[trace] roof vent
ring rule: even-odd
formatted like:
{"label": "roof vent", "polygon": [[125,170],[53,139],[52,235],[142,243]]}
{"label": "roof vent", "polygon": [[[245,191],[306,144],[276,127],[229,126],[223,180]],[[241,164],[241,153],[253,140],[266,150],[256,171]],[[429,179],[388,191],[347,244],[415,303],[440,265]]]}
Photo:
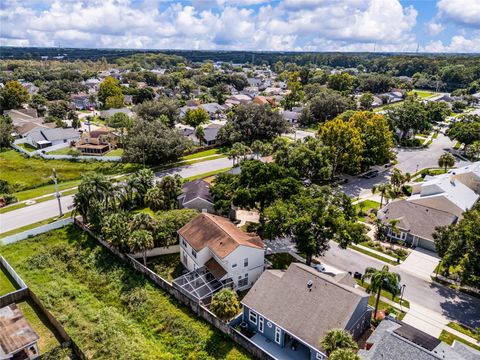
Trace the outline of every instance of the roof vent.
{"label": "roof vent", "polygon": [[311,289],[313,285],[313,284],[312,280],[308,280],[307,284],[307,288],[311,290]]}

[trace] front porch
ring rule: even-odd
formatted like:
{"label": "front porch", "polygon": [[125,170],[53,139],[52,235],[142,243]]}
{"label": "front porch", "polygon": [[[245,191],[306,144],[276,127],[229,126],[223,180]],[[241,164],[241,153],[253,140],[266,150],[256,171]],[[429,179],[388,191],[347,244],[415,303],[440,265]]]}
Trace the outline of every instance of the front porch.
{"label": "front porch", "polygon": [[310,360],[311,356],[310,349],[304,345],[292,338],[287,335],[286,337],[290,339],[285,339],[285,347],[281,348],[278,344],[259,333],[257,333],[249,339],[258,347],[262,349],[273,357],[280,360]]}

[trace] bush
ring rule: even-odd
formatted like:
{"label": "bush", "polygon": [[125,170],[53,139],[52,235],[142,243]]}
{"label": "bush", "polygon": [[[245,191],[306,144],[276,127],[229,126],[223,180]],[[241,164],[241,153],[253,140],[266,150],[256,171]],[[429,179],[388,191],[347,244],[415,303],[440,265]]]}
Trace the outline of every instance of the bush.
{"label": "bush", "polygon": [[211,309],[213,313],[223,320],[228,320],[234,317],[239,312],[240,308],[240,304],[236,293],[232,289],[228,288],[224,288],[213,296],[211,305]]}

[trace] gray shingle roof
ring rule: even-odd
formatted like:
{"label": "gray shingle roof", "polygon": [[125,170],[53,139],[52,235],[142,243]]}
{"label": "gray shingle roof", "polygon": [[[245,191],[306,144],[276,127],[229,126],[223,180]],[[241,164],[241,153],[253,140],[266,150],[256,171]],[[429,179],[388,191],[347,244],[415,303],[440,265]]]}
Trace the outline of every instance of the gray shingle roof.
{"label": "gray shingle roof", "polygon": [[183,203],[186,203],[198,197],[207,201],[213,204],[213,197],[210,192],[210,184],[202,179],[198,179],[185,183],[182,188],[184,195]]}
{"label": "gray shingle roof", "polygon": [[[363,298],[368,298],[367,294],[360,290],[338,282],[336,278],[321,273],[306,265],[293,262],[285,272],[273,271],[265,271],[245,297],[242,303],[315,348],[319,348],[320,339],[332,328],[346,328],[355,310],[360,304]],[[310,280],[313,284],[310,288],[306,285]]]}
{"label": "gray shingle roof", "polygon": [[453,223],[457,220],[456,216],[447,212],[417,204],[404,200],[392,202],[379,211],[378,216],[381,221],[388,226],[390,220],[399,219],[398,227],[402,230],[407,231],[422,238],[433,240],[432,234],[435,230],[435,227],[449,225]]}
{"label": "gray shingle roof", "polygon": [[[474,349],[456,344],[452,347],[425,333],[419,330],[409,326],[399,321],[396,321],[386,318],[379,325],[371,336],[367,339],[367,344],[373,344],[369,350],[360,350],[358,354],[363,360],[441,360],[470,360],[479,359],[480,353]],[[410,340],[416,337],[430,339],[431,344],[439,344],[431,350]],[[398,334],[399,330],[403,327],[408,327],[409,336],[405,337]]]}

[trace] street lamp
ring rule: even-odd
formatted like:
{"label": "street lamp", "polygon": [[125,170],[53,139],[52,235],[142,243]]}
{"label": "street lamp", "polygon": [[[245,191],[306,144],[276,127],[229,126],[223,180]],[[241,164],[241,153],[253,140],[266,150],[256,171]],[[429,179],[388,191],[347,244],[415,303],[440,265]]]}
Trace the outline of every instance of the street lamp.
{"label": "street lamp", "polygon": [[401,295],[400,301],[400,305],[402,308],[403,298],[403,297],[406,285],[404,283],[402,286]]}

